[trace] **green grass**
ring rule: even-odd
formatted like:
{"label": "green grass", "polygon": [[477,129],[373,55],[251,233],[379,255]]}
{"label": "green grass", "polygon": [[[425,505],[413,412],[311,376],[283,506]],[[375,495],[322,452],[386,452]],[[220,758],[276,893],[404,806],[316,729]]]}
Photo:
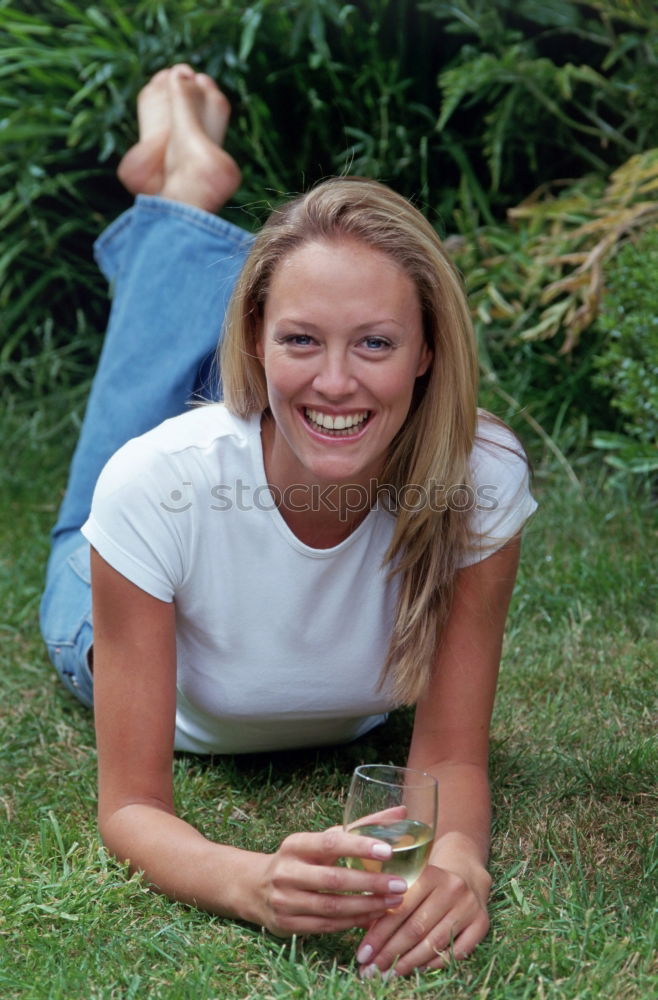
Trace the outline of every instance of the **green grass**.
{"label": "green grass", "polygon": [[[195,998],[406,998],[423,996],[467,1000],[542,998],[644,1000],[658,991],[656,896],[658,848],[655,838],[656,778],[655,685],[658,645],[654,620],[658,597],[654,561],[658,531],[656,506],[648,492],[613,484],[587,462],[575,465],[584,489],[575,493],[560,466],[539,462],[535,489],[542,507],[527,531],[522,570],[511,613],[492,739],[492,774],[494,805],[492,931],[471,959],[448,970],[403,981],[361,983],[354,974],[357,933],[285,942],[240,923],[217,919],[153,895],[105,854],[95,828],[95,752],[91,717],[57,683],[38,636],[37,607],[48,534],[63,486],[67,456],[75,438],[80,393],[62,387],[57,396],[37,395],[35,402],[5,400],[1,461],[0,664],[0,998],[19,998]],[[338,820],[348,774],[359,760],[403,759],[410,726],[408,714],[399,712],[386,728],[355,745],[334,750],[212,760],[180,755],[174,767],[179,810],[207,834],[270,850],[294,827],[318,828]]]}

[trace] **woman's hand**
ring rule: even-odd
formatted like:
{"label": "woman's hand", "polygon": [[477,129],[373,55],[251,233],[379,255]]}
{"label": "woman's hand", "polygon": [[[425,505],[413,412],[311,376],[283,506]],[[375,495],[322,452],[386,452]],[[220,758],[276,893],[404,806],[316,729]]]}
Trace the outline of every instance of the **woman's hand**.
{"label": "woman's hand", "polygon": [[391,856],[391,846],[375,839],[347,833],[339,826],[317,833],[296,833],[285,839],[276,853],[265,857],[265,864],[255,886],[257,921],[277,935],[339,932],[354,927],[368,927],[392,909],[402,904],[406,887],[405,881],[394,876],[337,866],[338,860],[350,857],[383,860]]}
{"label": "woman's hand", "polygon": [[489,921],[486,906],[491,880],[485,869],[479,868],[466,877],[430,864],[407,893],[401,906],[377,920],[369,929],[357,952],[361,976],[367,978],[393,968],[396,975],[406,975],[417,969],[424,971],[444,967],[452,957],[462,958],[470,954],[488,931]]}

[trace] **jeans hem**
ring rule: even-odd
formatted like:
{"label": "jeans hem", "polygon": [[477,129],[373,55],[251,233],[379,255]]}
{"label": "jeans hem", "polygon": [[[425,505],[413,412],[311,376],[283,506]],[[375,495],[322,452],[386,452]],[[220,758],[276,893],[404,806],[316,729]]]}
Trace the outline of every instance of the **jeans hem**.
{"label": "jeans hem", "polygon": [[144,213],[159,217],[176,219],[212,234],[226,241],[231,249],[241,251],[249,248],[254,240],[253,236],[232,223],[195,206],[157,196],[138,194],[133,206],[113,221],[95,241],[93,247],[95,260],[107,280],[111,282],[117,270],[115,250],[123,235],[130,226],[135,215]]}

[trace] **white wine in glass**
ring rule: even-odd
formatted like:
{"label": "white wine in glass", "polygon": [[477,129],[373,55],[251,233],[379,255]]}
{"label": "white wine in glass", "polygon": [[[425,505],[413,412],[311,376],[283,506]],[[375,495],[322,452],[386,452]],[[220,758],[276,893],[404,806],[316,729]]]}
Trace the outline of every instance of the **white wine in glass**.
{"label": "white wine in glass", "polygon": [[430,853],[436,829],[438,801],[438,782],[431,774],[408,768],[377,764],[357,766],[353,774],[344,813],[344,828],[347,832],[376,838],[391,845],[393,853],[389,860],[348,858],[348,866],[373,872],[383,872],[403,878],[410,887],[422,872]]}

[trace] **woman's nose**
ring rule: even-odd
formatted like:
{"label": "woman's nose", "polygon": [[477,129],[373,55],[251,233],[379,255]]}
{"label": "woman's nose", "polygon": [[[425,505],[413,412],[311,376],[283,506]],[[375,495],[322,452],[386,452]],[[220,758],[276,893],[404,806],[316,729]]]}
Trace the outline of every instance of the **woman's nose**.
{"label": "woman's nose", "polygon": [[349,358],[342,355],[335,355],[327,354],[322,357],[319,368],[313,381],[313,388],[326,397],[334,399],[347,396],[356,389],[356,379],[351,369]]}

